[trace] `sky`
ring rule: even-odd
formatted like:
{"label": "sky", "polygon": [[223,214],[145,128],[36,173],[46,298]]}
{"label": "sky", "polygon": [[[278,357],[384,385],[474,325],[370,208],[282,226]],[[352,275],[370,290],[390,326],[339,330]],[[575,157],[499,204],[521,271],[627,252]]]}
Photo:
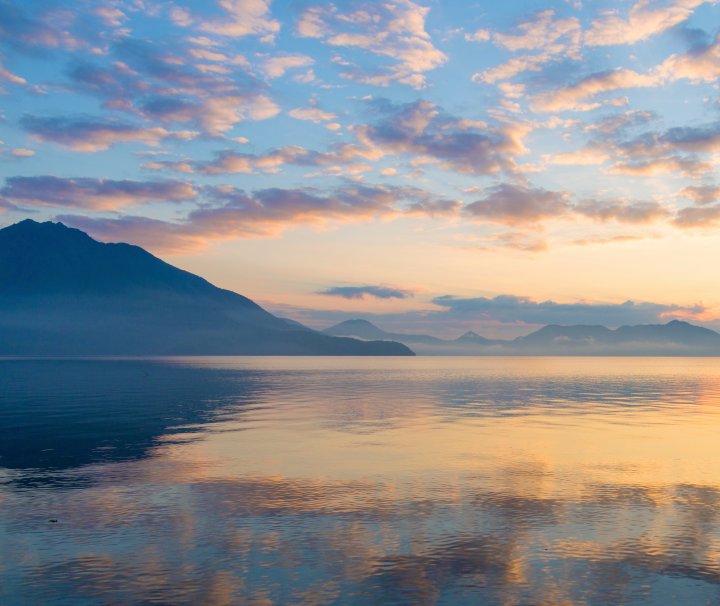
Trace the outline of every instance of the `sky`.
{"label": "sky", "polygon": [[0,0],[0,227],[27,218],[60,221],[103,241],[136,243],[169,262],[254,299],[272,311],[319,329],[348,318],[364,317],[387,329],[455,337],[469,329],[490,337],[515,337],[548,323],[622,325],[683,319],[720,330],[720,180],[714,176],[720,161],[720,4],[703,0],[539,1],[389,0],[382,2],[287,0],[91,0]]}

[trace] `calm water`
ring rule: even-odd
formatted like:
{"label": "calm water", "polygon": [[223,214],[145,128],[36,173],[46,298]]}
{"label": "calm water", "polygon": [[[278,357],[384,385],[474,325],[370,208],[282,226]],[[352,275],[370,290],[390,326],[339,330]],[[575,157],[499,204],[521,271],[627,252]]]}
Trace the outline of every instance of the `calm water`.
{"label": "calm water", "polygon": [[0,604],[208,604],[480,604],[517,605],[720,604],[720,359],[620,358],[178,358],[162,360],[0,360]]}

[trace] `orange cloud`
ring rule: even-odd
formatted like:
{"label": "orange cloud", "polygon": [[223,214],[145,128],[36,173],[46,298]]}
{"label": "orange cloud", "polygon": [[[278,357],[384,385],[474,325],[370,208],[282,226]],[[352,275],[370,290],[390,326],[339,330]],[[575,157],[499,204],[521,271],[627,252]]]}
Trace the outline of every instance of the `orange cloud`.
{"label": "orange cloud", "polygon": [[713,168],[711,164],[692,159],[687,159],[675,157],[666,157],[636,162],[619,162],[610,167],[607,172],[611,174],[617,174],[633,176],[654,176],[666,174],[674,174],[681,173],[687,176],[693,177],[700,176]]}
{"label": "orange cloud", "polygon": [[139,127],[119,120],[106,120],[83,116],[73,117],[49,117],[25,116],[20,122],[21,126],[35,138],[41,141],[56,143],[80,152],[94,152],[106,150],[117,143],[131,143],[135,142],[153,146],[159,145],[162,140],[169,138],[184,138],[189,134],[185,132],[174,133],[161,127]]}
{"label": "orange cloud", "polygon": [[425,28],[425,20],[430,9],[417,4],[411,0],[393,0],[386,3],[372,3],[352,11],[339,11],[333,4],[309,7],[301,16],[297,25],[297,33],[302,37],[321,39],[330,46],[359,48],[380,56],[388,57],[395,61],[394,65],[375,73],[344,63],[348,67],[340,74],[345,78],[377,86],[387,86],[394,81],[417,89],[426,87],[425,72],[435,69],[446,62],[447,56],[434,46]]}
{"label": "orange cloud", "polygon": [[192,211],[182,221],[172,222],[128,215],[115,218],[104,218],[69,215],[57,217],[63,222],[87,231],[103,240],[132,242],[151,249],[177,252],[203,249],[212,241],[237,238],[274,237],[291,227],[299,225],[318,225],[367,221],[377,218],[393,219],[397,217],[455,215],[460,205],[458,201],[438,199],[419,189],[410,187],[370,186],[353,185],[339,188],[327,195],[322,195],[313,190],[295,189],[268,189],[257,191],[250,195],[229,186],[206,188],[204,192],[207,204]]}
{"label": "orange cloud", "polygon": [[599,107],[600,103],[589,100],[601,94],[621,89],[654,87],[659,85],[663,80],[660,76],[652,74],[641,74],[631,69],[621,68],[613,71],[598,73],[589,76],[572,85],[537,95],[533,100],[532,105],[534,110],[544,112],[579,111],[587,111]]}
{"label": "orange cloud", "polygon": [[268,78],[274,79],[283,76],[288,70],[306,67],[314,64],[314,60],[310,57],[306,55],[296,54],[287,54],[274,56],[267,59],[263,62],[263,69]]}
{"label": "orange cloud", "polygon": [[193,200],[197,197],[198,193],[194,186],[188,183],[176,181],[139,181],[84,178],[64,178],[49,176],[33,176],[31,177],[9,177],[0,192],[0,197],[16,205],[32,205],[90,209],[95,210],[115,210],[128,206],[154,201],[171,201],[175,202]]}
{"label": "orange cloud", "polygon": [[687,20],[698,6],[704,4],[708,0],[675,0],[668,5],[656,8],[651,0],[638,0],[630,9],[626,18],[622,17],[616,9],[607,10],[601,18],[592,21],[590,30],[584,34],[584,43],[590,46],[631,45],[649,38]]}
{"label": "orange cloud", "polygon": [[205,21],[199,24],[200,29],[207,32],[232,37],[240,37],[250,35],[256,35],[271,39],[280,31],[280,23],[270,17],[270,0],[218,0],[218,4],[225,12],[224,17]]}
{"label": "orange cloud", "polygon": [[533,224],[549,219],[557,218],[567,214],[570,208],[569,195],[565,192],[554,192],[542,189],[531,189],[526,187],[507,184],[503,184],[488,189],[484,198],[465,206],[463,210],[467,216],[484,221],[513,225]]}

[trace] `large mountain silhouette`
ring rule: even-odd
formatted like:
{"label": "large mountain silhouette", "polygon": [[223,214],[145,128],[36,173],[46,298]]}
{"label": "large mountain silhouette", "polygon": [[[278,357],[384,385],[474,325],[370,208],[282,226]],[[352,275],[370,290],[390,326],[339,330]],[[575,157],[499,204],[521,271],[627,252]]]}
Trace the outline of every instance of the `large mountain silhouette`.
{"label": "large mountain silhouette", "polygon": [[215,286],[200,277],[168,264],[133,244],[102,244],[83,232],[58,223],[26,220],[0,230],[0,355],[407,355],[413,352],[403,344],[384,341],[363,341],[351,338],[329,336],[271,314],[246,297]]}
{"label": "large mountain silhouette", "polygon": [[528,335],[511,340],[488,339],[469,331],[453,341],[430,336],[387,332],[365,320],[356,319],[342,322],[325,330],[328,334],[367,338],[388,338],[410,345],[418,354],[435,355],[670,355],[720,355],[720,333],[685,322],[676,320],[663,324],[623,326],[613,330],[603,326],[591,325],[562,326],[558,325],[548,325]]}

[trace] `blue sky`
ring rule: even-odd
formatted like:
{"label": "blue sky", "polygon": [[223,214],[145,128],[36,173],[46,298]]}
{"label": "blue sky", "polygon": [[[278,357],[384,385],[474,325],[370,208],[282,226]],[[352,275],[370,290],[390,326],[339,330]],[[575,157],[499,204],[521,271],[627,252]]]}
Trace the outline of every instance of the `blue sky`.
{"label": "blue sky", "polygon": [[253,0],[44,2],[0,0],[0,225],[26,218],[61,220],[102,240],[135,242],[174,263],[262,302],[271,309],[317,326],[360,314],[394,329],[420,329],[450,335],[469,328],[493,336],[519,335],[547,321],[617,324],[683,318],[717,327],[720,293],[711,259],[719,252],[720,186],[714,176],[720,155],[720,105],[718,101],[720,6],[699,0],[639,0],[620,2],[326,2]]}

